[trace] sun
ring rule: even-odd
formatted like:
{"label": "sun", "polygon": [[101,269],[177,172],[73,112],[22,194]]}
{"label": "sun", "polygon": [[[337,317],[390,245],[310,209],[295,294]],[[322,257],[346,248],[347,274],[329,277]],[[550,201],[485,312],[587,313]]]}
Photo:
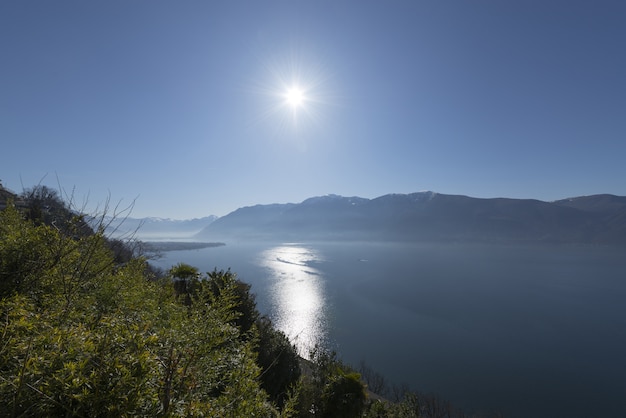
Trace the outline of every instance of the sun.
{"label": "sun", "polygon": [[303,105],[306,100],[304,93],[302,89],[298,87],[291,87],[286,91],[285,96],[286,103],[292,108],[295,109]]}
{"label": "sun", "polygon": [[269,128],[273,135],[288,138],[300,138],[316,136],[324,126],[329,115],[329,106],[335,106],[335,89],[331,86],[329,71],[318,57],[306,54],[303,50],[279,55],[268,55],[261,62],[258,78],[254,78],[250,90],[255,94],[255,98],[249,102],[253,104],[258,103],[259,113],[253,118],[252,123],[261,123]]}

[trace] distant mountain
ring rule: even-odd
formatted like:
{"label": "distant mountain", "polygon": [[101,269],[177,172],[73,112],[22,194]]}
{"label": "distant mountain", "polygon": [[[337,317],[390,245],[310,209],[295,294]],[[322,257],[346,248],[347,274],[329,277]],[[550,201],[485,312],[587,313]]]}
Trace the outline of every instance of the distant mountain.
{"label": "distant mountain", "polygon": [[128,237],[133,236],[143,240],[173,238],[187,238],[193,236],[208,226],[218,218],[215,216],[202,217],[189,220],[176,220],[150,217],[144,218],[105,218],[104,221],[107,225],[106,232],[115,237]]}
{"label": "distant mountain", "polygon": [[313,240],[339,239],[348,240],[470,241],[493,242],[550,242],[569,243],[626,244],[626,197],[607,195],[586,196],[552,202],[527,199],[509,199],[505,198],[485,199],[456,195],[447,195],[430,192],[407,194],[391,194],[372,199],[331,195],[311,198],[299,203],[260,205],[241,208],[215,221],[201,231],[196,238],[208,240],[248,239]]}
{"label": "distant mountain", "polygon": [[585,211],[606,214],[613,214],[625,211],[626,209],[626,196],[618,196],[607,194],[597,194],[599,195],[584,196],[560,200],[553,203],[561,206],[565,206]]}
{"label": "distant mountain", "polygon": [[607,194],[599,194],[601,195],[586,196],[567,199],[556,201],[555,204],[562,206],[574,208],[586,212],[592,213],[596,215],[600,222],[602,229],[596,231],[594,238],[597,242],[619,243],[623,243],[626,235],[626,196],[618,196]]}

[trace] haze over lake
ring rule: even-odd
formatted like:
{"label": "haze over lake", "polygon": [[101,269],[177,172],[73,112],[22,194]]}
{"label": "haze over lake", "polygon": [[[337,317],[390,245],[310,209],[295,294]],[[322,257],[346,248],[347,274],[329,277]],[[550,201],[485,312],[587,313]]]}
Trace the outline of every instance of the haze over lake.
{"label": "haze over lake", "polygon": [[277,326],[289,336],[304,356],[315,343],[335,349],[345,361],[356,366],[362,359],[391,382],[409,384],[413,389],[436,393],[469,411],[502,411],[506,417],[601,416],[623,416],[626,411],[626,309],[623,303],[626,293],[624,248],[577,246],[509,246],[458,244],[378,243],[309,243],[233,242],[221,247],[167,253],[153,263],[163,269],[181,261],[199,267],[201,271],[231,268],[242,280],[251,284],[260,310],[270,316]]}

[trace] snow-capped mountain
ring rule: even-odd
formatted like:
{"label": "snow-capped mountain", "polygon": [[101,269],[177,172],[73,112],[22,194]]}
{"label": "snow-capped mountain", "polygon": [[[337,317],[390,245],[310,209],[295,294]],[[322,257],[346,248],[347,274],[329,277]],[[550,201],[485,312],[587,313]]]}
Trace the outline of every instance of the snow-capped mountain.
{"label": "snow-capped mountain", "polygon": [[196,237],[209,240],[252,239],[304,240],[308,239],[446,241],[592,243],[599,244],[626,244],[626,197],[599,195],[575,198],[552,202],[529,199],[510,199],[504,198],[484,199],[458,195],[446,195],[428,191],[409,194],[390,194],[371,199],[331,195],[309,198],[300,203],[261,205],[241,208],[217,220],[201,231]]}

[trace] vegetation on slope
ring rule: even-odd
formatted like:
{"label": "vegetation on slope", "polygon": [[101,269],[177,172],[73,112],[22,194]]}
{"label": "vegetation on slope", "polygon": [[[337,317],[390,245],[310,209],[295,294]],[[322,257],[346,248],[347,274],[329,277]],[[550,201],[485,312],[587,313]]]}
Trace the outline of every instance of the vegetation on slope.
{"label": "vegetation on slope", "polygon": [[[10,207],[0,214],[0,279],[2,283],[0,309],[3,324],[0,351],[0,403],[3,411],[10,411],[11,416],[29,415],[52,416],[190,415],[231,416],[271,415],[274,409],[256,379],[260,374],[252,342],[240,340],[240,331],[232,325],[234,297],[226,295],[208,306],[200,302],[187,305],[178,302],[171,282],[146,280],[144,260],[135,259],[118,266],[101,233],[75,238],[65,236],[52,226],[36,225],[22,218],[18,211]],[[207,289],[201,288],[194,297],[196,301],[206,297]]]}

